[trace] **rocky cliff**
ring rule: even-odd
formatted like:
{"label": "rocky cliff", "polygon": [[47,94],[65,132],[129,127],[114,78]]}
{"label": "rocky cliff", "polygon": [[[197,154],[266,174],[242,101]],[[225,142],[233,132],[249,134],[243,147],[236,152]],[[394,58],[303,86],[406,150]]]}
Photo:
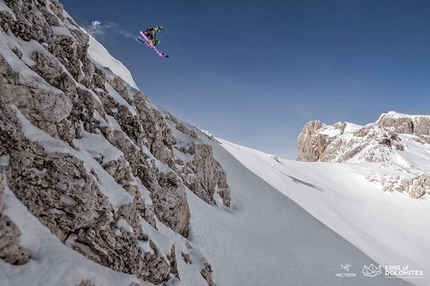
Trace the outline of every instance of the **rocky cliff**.
{"label": "rocky cliff", "polygon": [[[0,191],[7,186],[29,211],[63,243],[96,263],[155,284],[181,279],[181,273],[178,269],[179,259],[183,265],[192,264],[197,252],[186,239],[189,231],[190,209],[187,200],[188,190],[215,208],[219,204],[230,205],[230,192],[225,171],[214,158],[211,147],[203,143],[196,132],[167,112],[154,104],[129,81],[125,81],[110,68],[93,59],[89,52],[90,44],[98,44],[79,27],[56,0],[0,0]],[[9,263],[22,264],[31,258],[31,249],[20,248],[19,235],[20,231],[6,215],[2,215],[0,221],[0,257]],[[183,239],[170,240],[170,251],[162,250],[153,234],[161,227],[167,226]],[[208,284],[213,284],[210,263],[199,257],[199,271]]]}
{"label": "rocky cliff", "polygon": [[298,160],[306,162],[337,162],[360,163],[374,163],[379,165],[381,169],[381,174],[375,174],[368,177],[371,181],[381,184],[384,191],[394,191],[405,192],[414,198],[419,198],[430,191],[430,178],[429,173],[430,169],[426,161],[414,155],[412,156],[409,151],[419,149],[423,154],[422,158],[427,157],[430,152],[430,116],[414,116],[391,112],[381,115],[377,122],[364,126],[360,126],[345,122],[327,126],[319,121],[312,121],[306,124],[298,138]]}

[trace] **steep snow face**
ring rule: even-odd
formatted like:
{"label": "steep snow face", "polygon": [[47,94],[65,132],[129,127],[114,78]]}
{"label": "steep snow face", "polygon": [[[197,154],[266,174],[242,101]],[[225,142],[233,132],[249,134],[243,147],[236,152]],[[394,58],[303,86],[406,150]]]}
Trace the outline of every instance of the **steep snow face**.
{"label": "steep snow face", "polygon": [[[398,272],[398,277],[413,285],[426,285],[430,283],[429,267],[430,247],[428,240],[430,236],[430,199],[428,194],[422,196],[420,200],[411,199],[407,194],[396,192],[381,192],[381,186],[370,182],[367,177],[387,171],[374,163],[352,163],[297,162],[280,159],[274,160],[272,155],[217,139],[220,143],[219,147],[214,146],[217,157],[230,174],[234,212],[225,219],[231,221],[231,228],[240,228],[226,235],[224,248],[229,247],[225,252],[241,261],[236,269],[238,277],[252,276],[258,282],[250,285],[278,285],[271,278],[285,275],[285,281],[292,285],[395,285],[402,282],[391,275],[389,269],[400,269],[418,270],[410,274]],[[264,260],[267,284],[263,278],[255,276],[240,267],[244,265],[252,265],[256,270],[260,260]],[[336,237],[323,232],[324,228],[307,217],[308,213],[351,243],[347,247]],[[382,267],[382,274],[374,278],[364,277],[362,273],[364,267],[372,264]],[[357,279],[338,278],[336,274],[344,264],[352,265],[351,272],[357,272]],[[252,255],[241,254],[236,248],[242,249],[248,247],[253,248]],[[231,236],[244,241],[237,245],[226,243]],[[409,154],[420,156],[422,149],[409,149]],[[204,247],[209,257],[218,256],[216,252]],[[301,270],[299,262],[302,258],[307,264],[306,270]],[[228,265],[214,263],[216,274],[219,266],[224,270]],[[366,257],[350,248],[352,244],[369,257]],[[306,212],[302,213],[292,202],[298,203]],[[192,237],[201,235],[198,230]],[[264,242],[262,247],[257,241]],[[266,186],[255,177],[265,182]],[[254,227],[245,229],[250,224]],[[237,279],[235,285],[241,284]],[[198,245],[205,244],[201,240]],[[195,223],[205,224],[196,220]],[[241,163],[246,169],[242,170]]]}
{"label": "steep snow face", "polygon": [[126,82],[133,88],[138,89],[138,88],[131,74],[127,68],[119,61],[112,56],[109,53],[104,46],[103,46],[90,35],[88,52],[92,60],[98,64],[100,68],[107,67],[116,75],[118,76]]}
{"label": "steep snow face", "polygon": [[331,126],[315,122],[307,123],[299,137],[299,161],[314,161],[360,163],[372,162],[378,165],[379,171],[368,175],[369,180],[383,186],[383,191],[394,191],[405,192],[414,198],[419,198],[430,192],[430,178],[429,174],[430,168],[430,116],[414,116],[391,112],[381,115],[377,122],[363,126],[359,126],[348,123],[338,123]]}

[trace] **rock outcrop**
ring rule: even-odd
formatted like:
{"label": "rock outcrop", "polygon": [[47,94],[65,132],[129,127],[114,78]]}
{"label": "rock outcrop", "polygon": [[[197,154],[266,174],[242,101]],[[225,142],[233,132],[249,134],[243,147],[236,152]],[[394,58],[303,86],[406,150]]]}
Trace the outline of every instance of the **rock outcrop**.
{"label": "rock outcrop", "polygon": [[399,134],[409,134],[417,136],[430,136],[430,116],[412,116],[390,112],[392,113],[382,114],[376,124],[382,128],[385,128]]}
{"label": "rock outcrop", "polygon": [[20,247],[20,237],[21,233],[20,230],[12,220],[6,215],[2,213],[3,203],[3,194],[4,190],[7,185],[7,181],[6,172],[4,168],[0,166],[0,259],[6,262],[13,264],[20,265],[26,263],[29,259],[31,255],[31,251],[25,248]]}
{"label": "rock outcrop", "polygon": [[412,198],[419,198],[430,191],[430,186],[428,176],[428,170],[426,166],[421,166],[419,162],[415,162],[407,156],[406,148],[417,143],[422,148],[428,148],[430,143],[430,116],[413,116],[390,112],[382,115],[376,122],[365,126],[359,126],[349,123],[337,123],[331,126],[323,124],[318,121],[312,121],[306,124],[298,138],[298,160],[306,162],[321,162],[376,163],[385,169],[390,167],[401,173],[397,175],[388,175],[382,176],[374,175],[368,176],[369,181],[380,183],[384,191],[392,191],[407,192]]}
{"label": "rock outcrop", "polygon": [[[214,158],[211,146],[202,142],[196,132],[150,101],[144,94],[103,65],[92,60],[88,51],[92,39],[79,27],[56,0],[0,0],[0,74],[0,156],[8,156],[9,188],[30,211],[64,243],[89,259],[115,270],[135,275],[139,278],[157,284],[168,281],[172,273],[180,279],[174,256],[182,255],[178,247],[176,253],[163,253],[142,225],[142,220],[156,230],[158,220],[186,239],[191,214],[187,199],[187,188],[204,201],[216,207],[218,203],[216,198],[220,197],[223,204],[229,207],[231,198],[226,173]],[[19,232],[7,218],[2,216],[0,237],[4,234],[5,225],[13,243],[14,252],[0,250],[0,257],[14,263],[23,263],[30,255],[30,251],[19,249]],[[210,264],[206,261],[201,270],[208,274]]]}

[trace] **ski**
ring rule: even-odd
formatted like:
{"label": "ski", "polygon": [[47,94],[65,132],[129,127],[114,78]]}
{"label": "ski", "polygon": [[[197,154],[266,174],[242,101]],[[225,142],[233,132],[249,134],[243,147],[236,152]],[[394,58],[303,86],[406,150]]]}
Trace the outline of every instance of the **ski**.
{"label": "ski", "polygon": [[140,33],[144,39],[138,38],[138,42],[139,41],[156,52],[160,57],[164,57],[169,58],[169,56],[161,51],[155,47],[152,43],[146,36],[144,33],[145,32],[140,31]]}
{"label": "ski", "polygon": [[137,40],[148,47],[155,51],[160,57],[164,57],[169,58],[169,56],[156,48],[154,45],[150,44],[144,40],[140,38],[137,39]]}

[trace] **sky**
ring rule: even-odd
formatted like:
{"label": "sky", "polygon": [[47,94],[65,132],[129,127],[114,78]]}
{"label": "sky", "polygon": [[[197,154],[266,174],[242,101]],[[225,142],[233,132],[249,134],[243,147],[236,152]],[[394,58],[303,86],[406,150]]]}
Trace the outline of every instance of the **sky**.
{"label": "sky", "polygon": [[[154,102],[162,106],[176,117],[209,132],[217,137],[287,159],[295,160],[297,156],[297,138],[306,122],[317,120],[330,125],[340,121],[364,125],[376,121],[382,113],[393,111],[414,115],[430,115],[430,1],[424,0],[248,0],[189,1],[163,0],[158,1],[132,0],[125,1],[95,0],[80,1],[74,0],[60,0],[67,12],[83,27],[105,46],[109,52],[129,69],[140,90]],[[171,57],[162,58],[136,40],[140,30],[145,30],[149,25],[156,26],[162,25],[170,32],[157,47]]]}

